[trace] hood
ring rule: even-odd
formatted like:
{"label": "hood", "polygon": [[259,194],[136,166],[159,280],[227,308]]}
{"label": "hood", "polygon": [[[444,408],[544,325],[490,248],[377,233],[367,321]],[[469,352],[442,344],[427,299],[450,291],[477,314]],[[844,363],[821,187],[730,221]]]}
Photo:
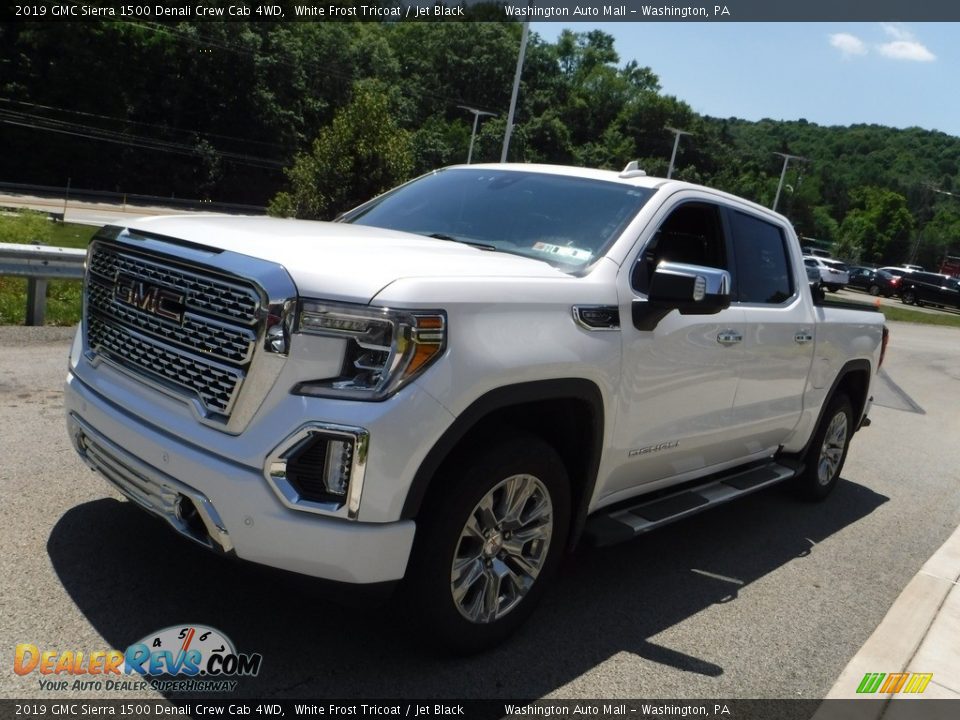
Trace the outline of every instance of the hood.
{"label": "hood", "polygon": [[262,217],[219,215],[180,215],[139,218],[124,224],[130,229],[177,238],[201,245],[280,263],[290,273],[301,295],[333,300],[367,303],[391,282],[407,278],[466,278],[489,277],[571,278],[567,274],[542,261],[403,232],[359,225]]}

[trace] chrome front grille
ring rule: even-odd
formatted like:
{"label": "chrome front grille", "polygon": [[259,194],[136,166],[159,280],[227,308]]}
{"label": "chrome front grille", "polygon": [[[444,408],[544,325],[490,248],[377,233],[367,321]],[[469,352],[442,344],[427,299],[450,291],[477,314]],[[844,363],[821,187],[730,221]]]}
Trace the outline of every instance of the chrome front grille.
{"label": "chrome front grille", "polygon": [[201,313],[236,321],[249,326],[255,323],[259,300],[257,291],[248,284],[235,283],[215,277],[212,272],[179,267],[159,258],[144,256],[110,248],[99,243],[89,261],[91,274],[113,281],[121,273],[168,287],[177,289],[185,293],[188,307]]}
{"label": "chrome front grille", "polygon": [[187,264],[176,258],[130,248],[123,245],[94,241],[88,261],[85,323],[87,347],[94,357],[105,358],[144,381],[200,404],[203,416],[226,421],[232,413],[253,363],[257,342],[266,320],[261,310],[261,293],[253,282],[206,267]]}

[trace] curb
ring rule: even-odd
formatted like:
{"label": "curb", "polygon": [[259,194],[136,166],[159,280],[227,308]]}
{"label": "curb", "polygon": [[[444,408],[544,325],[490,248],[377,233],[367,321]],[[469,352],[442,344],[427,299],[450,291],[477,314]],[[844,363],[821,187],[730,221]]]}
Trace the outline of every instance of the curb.
{"label": "curb", "polygon": [[[891,699],[893,695],[857,695],[857,688],[866,674],[880,672],[891,673],[904,672],[933,673],[932,677],[921,698],[960,700],[960,528],[959,526],[906,586],[876,629],[844,669],[824,700],[862,698]],[[872,703],[871,711],[857,718],[880,718],[887,710],[888,703]],[[819,719],[831,715],[822,707],[813,717]]]}

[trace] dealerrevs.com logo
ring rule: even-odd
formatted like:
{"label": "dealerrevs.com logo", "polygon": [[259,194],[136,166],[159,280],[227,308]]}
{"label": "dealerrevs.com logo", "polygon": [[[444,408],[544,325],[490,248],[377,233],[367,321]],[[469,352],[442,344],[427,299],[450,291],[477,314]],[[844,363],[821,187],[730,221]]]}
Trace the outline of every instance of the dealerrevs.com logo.
{"label": "dealerrevs.com logo", "polygon": [[110,650],[103,651],[41,650],[37,645],[22,643],[17,645],[14,660],[14,672],[22,677],[38,673],[40,689],[57,691],[78,690],[132,691],[143,690],[149,687],[166,692],[229,692],[236,689],[238,677],[253,677],[259,673],[263,656],[258,653],[239,653],[230,639],[220,631],[204,625],[182,625],[169,627],[149,635],[127,647],[126,651]]}

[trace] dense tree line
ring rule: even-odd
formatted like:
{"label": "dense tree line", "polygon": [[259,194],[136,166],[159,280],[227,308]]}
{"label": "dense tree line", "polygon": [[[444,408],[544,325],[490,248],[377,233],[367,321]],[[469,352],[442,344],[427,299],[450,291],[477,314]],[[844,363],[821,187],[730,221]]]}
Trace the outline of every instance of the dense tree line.
{"label": "dense tree line", "polygon": [[[268,205],[277,213],[326,218],[408,177],[466,159],[474,117],[460,105],[498,114],[481,122],[473,153],[474,161],[498,161],[521,31],[517,23],[114,23],[19,23],[0,27],[0,181],[63,185],[69,176],[74,187]],[[914,260],[932,266],[948,251],[960,255],[960,199],[949,194],[960,191],[960,138],[916,128],[897,130],[880,126],[824,127],[803,120],[754,122],[698,116],[685,101],[662,93],[655,69],[622,62],[609,34],[564,32],[555,43],[530,36],[509,160],[620,168],[634,158],[651,174],[666,174],[673,138],[667,124],[694,133],[681,140],[675,176],[725,189],[770,207],[783,165],[776,151],[802,156],[807,161],[791,163],[778,205],[803,235],[834,244],[842,255],[874,263]]]}

